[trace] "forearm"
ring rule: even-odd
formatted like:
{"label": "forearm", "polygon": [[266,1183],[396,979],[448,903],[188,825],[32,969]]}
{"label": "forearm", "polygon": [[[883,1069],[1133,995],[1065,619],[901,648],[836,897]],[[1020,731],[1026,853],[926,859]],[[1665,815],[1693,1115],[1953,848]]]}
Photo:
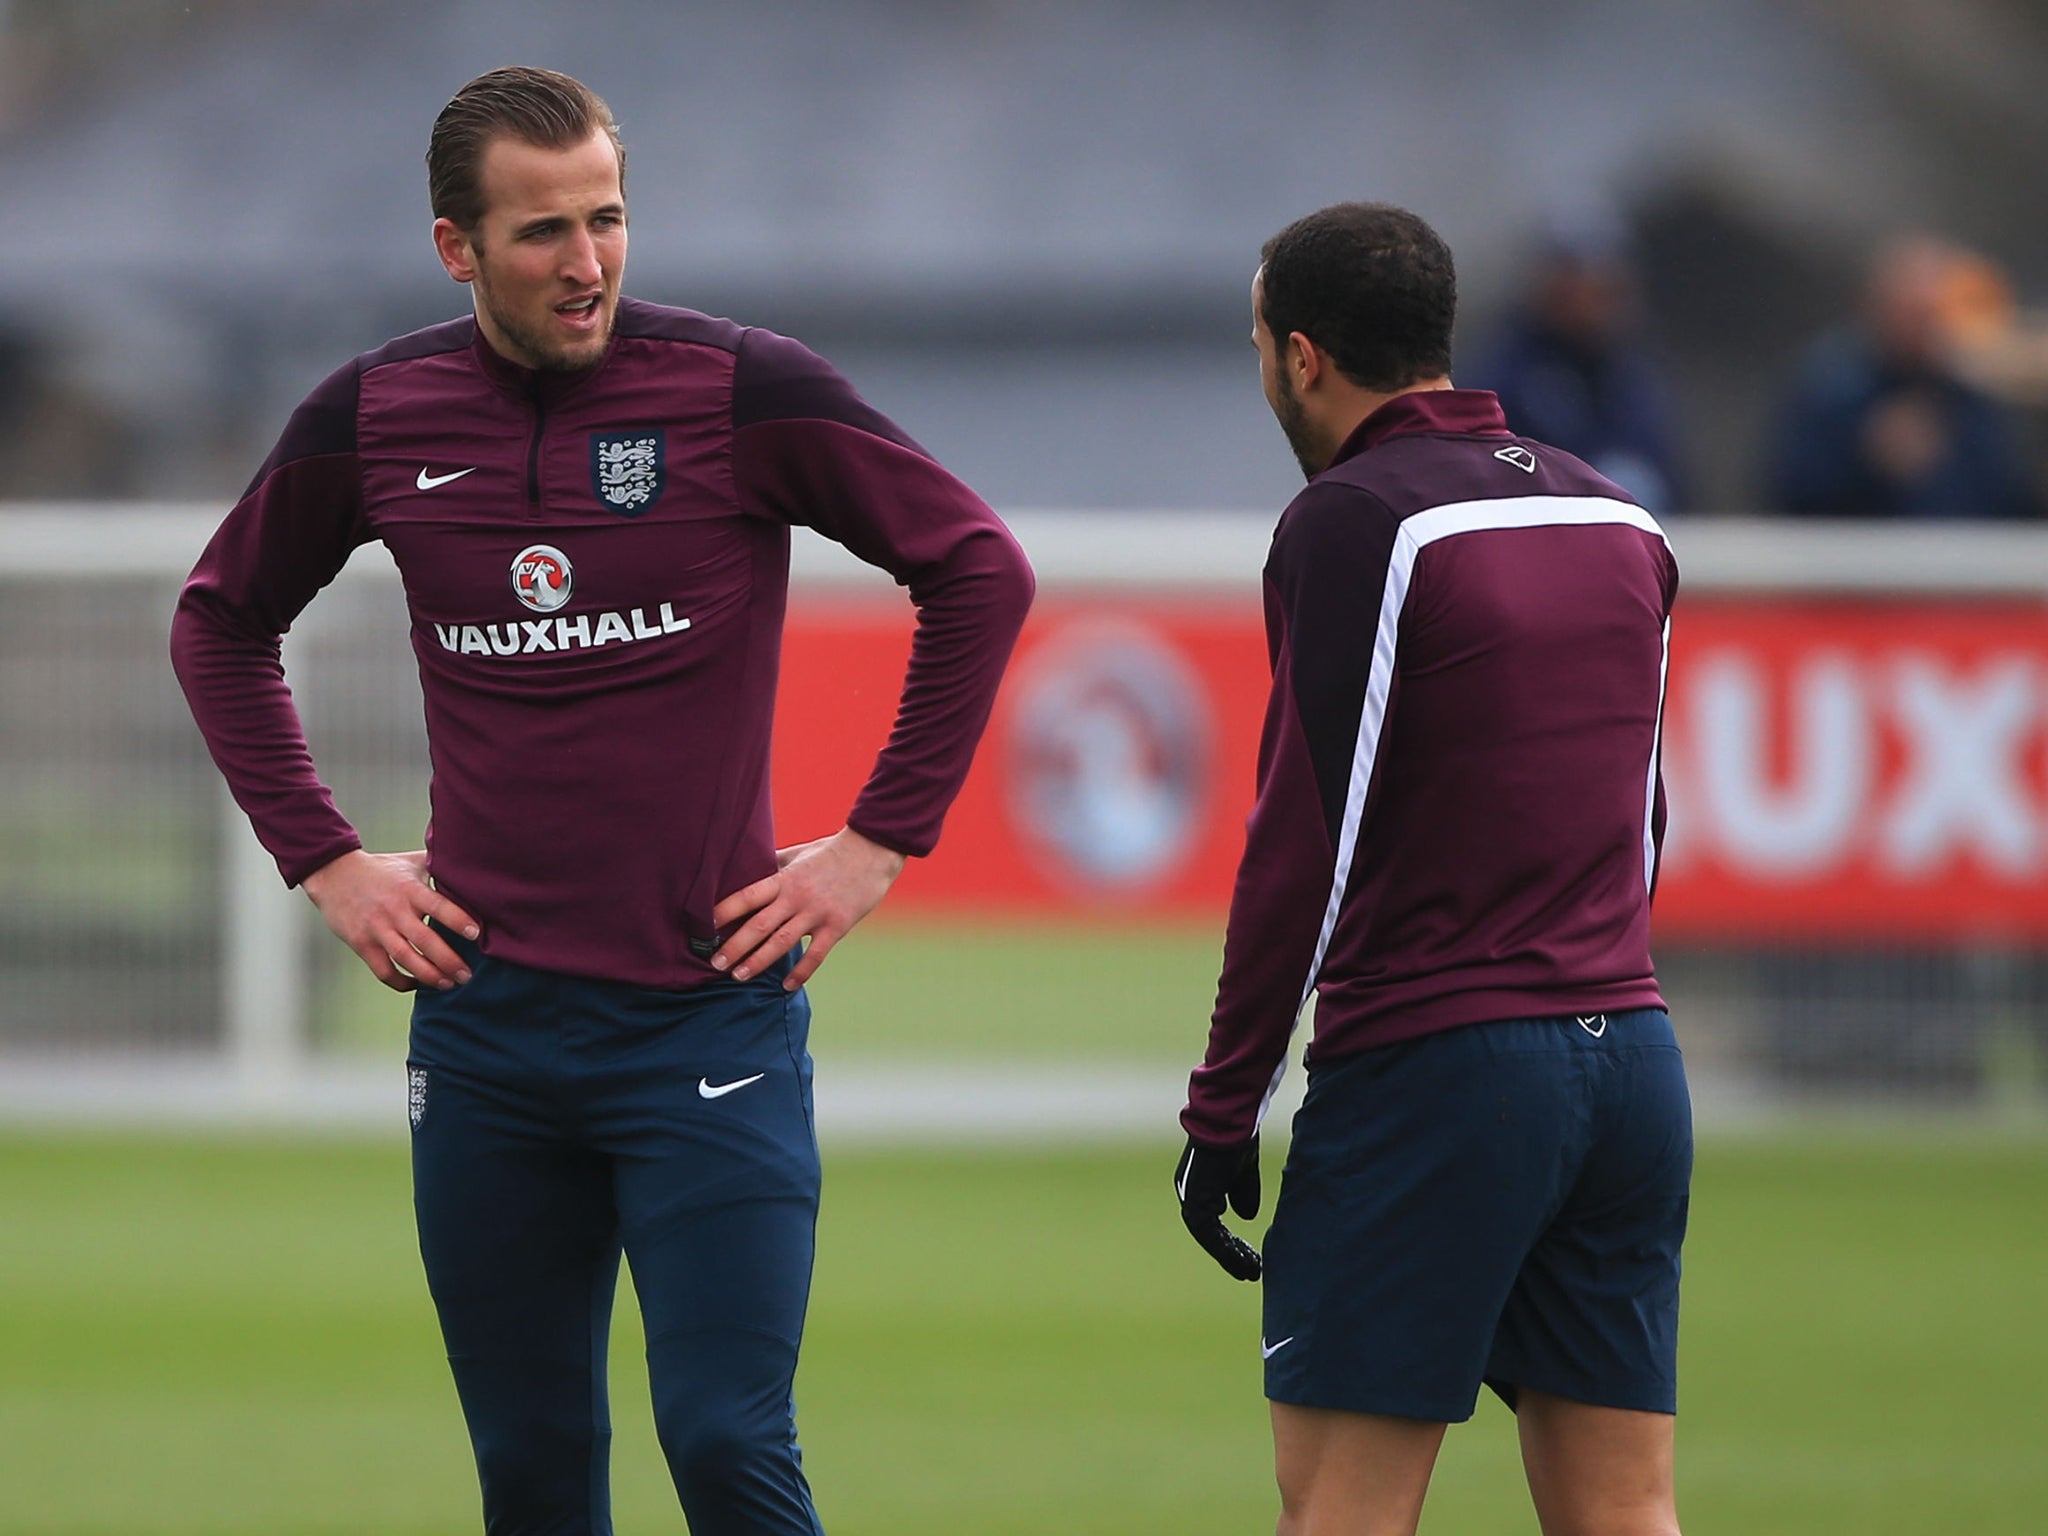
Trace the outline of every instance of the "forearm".
{"label": "forearm", "polygon": [[1256,913],[1234,907],[1217,998],[1203,1061],[1190,1076],[1188,1099],[1181,1117],[1182,1128],[1198,1142],[1219,1146],[1239,1144],[1256,1133],[1267,1101],[1283,1070],[1300,1013],[1310,991],[1318,925],[1310,926],[1304,902]]}
{"label": "forearm", "polygon": [[847,819],[848,825],[875,841],[910,855],[924,855],[936,844],[944,816],[963,783],[986,725],[1034,591],[1030,568],[1013,540],[998,524],[963,540],[941,566],[912,581],[918,617],[897,718],[890,736]]}
{"label": "forearm", "polygon": [[1334,877],[1330,844],[1300,736],[1287,727],[1291,720],[1284,676],[1272,712],[1271,742],[1259,797],[1247,825],[1246,846],[1234,887],[1216,1003],[1203,1064],[1193,1073],[1182,1127],[1200,1142],[1219,1145],[1239,1142],[1253,1134],[1282,1067],[1302,1009],[1313,986]]}
{"label": "forearm", "polygon": [[171,658],[198,727],[237,804],[247,814],[260,842],[275,857],[282,877],[291,885],[361,844],[316,771],[281,664],[278,641],[255,638],[226,620],[202,591],[188,588],[173,619]]}

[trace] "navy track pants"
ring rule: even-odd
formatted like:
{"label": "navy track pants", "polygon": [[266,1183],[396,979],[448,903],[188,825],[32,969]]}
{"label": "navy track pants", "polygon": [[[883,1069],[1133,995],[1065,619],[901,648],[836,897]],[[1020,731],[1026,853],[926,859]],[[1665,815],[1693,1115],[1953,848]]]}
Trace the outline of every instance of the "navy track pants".
{"label": "navy track pants", "polygon": [[641,1305],[658,1435],[693,1536],[819,1536],[796,1440],[791,1390],[808,1296],[820,1175],[812,1117],[807,998],[781,990],[786,964],[755,980],[672,992],[542,972],[482,955],[458,941],[474,971],[469,984],[416,999],[409,1058],[416,1213],[423,1259],[478,1463],[487,1536],[611,1536],[606,1347],[622,1249]]}

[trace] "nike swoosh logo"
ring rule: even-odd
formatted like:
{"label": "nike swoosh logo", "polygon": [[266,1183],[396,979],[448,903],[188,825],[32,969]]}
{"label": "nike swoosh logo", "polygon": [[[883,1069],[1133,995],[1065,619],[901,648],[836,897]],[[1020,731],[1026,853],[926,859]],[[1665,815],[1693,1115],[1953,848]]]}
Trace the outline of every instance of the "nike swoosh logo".
{"label": "nike swoosh logo", "polygon": [[1269,1359],[1281,1349],[1293,1342],[1295,1336],[1290,1336],[1268,1347],[1261,1339],[1260,1350],[1262,1359]]}
{"label": "nike swoosh logo", "polygon": [[433,476],[425,466],[421,468],[416,480],[416,487],[422,491],[430,490],[459,479],[475,471],[476,465],[445,475]]}
{"label": "nike swoosh logo", "polygon": [[752,1076],[720,1085],[712,1085],[708,1078],[700,1079],[698,1090],[701,1097],[708,1100],[718,1098],[765,1078],[765,1073],[757,1073]]}

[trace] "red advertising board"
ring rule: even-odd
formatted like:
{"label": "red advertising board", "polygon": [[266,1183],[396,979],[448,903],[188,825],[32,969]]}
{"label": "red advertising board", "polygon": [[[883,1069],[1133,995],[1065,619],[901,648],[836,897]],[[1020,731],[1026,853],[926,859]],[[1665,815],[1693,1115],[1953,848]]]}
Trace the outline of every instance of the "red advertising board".
{"label": "red advertising board", "polygon": [[[1666,724],[1666,774],[1673,815],[1656,921],[1666,941],[1882,938],[1941,941],[2048,939],[2048,616],[2038,605],[1931,599],[1702,598],[1684,600],[1674,628]],[[1219,918],[1226,903],[1249,803],[1268,673],[1254,586],[1235,596],[1129,593],[1041,598],[939,852],[906,872],[891,910],[938,915]],[[790,841],[836,828],[886,735],[908,651],[909,613],[893,603],[797,594],[788,626],[775,773],[778,826]]]}
{"label": "red advertising board", "polygon": [[[891,910],[964,915],[1214,916],[1226,906],[1252,786],[1268,673],[1258,609],[1203,599],[1133,595],[1083,602],[1041,595],[1018,649],[979,754],[932,858],[913,861],[891,899]],[[793,598],[786,634],[773,775],[778,833],[791,841],[837,828],[887,735],[906,663],[910,626],[907,610],[867,601]]]}
{"label": "red advertising board", "polygon": [[2039,605],[2014,602],[1782,600],[1684,602],[1675,620],[1664,768],[1672,814],[1656,914],[1662,932],[1675,937],[1878,937],[1943,940],[2048,940],[2048,616]]}

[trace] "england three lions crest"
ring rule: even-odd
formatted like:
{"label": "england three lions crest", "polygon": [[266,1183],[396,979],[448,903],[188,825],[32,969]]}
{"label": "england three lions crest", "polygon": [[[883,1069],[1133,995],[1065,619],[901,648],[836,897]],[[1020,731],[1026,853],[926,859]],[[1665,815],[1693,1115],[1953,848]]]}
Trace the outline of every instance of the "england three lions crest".
{"label": "england three lions crest", "polygon": [[664,443],[662,430],[595,434],[590,437],[593,490],[600,501],[625,516],[637,516],[659,498],[665,485]]}

